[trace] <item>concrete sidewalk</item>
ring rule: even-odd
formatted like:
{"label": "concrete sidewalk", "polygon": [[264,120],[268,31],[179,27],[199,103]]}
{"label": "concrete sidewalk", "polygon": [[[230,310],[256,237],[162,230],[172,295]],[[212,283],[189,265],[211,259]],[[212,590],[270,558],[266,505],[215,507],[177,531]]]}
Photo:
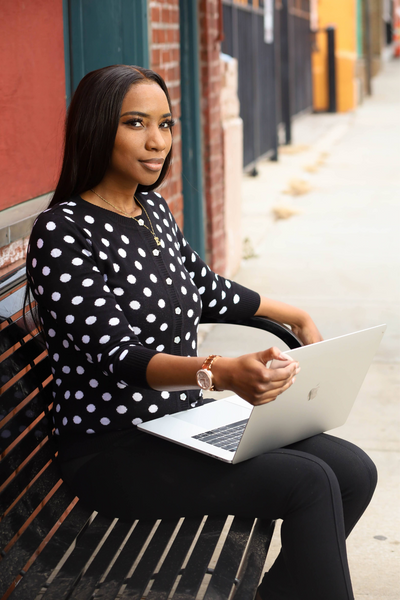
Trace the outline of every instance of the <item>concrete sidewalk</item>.
{"label": "concrete sidewalk", "polygon": [[[291,153],[282,151],[278,163],[266,162],[260,163],[258,178],[245,177],[243,184],[243,237],[248,238],[247,253],[254,256],[243,261],[235,280],[265,295],[302,307],[311,314],[325,339],[385,322],[388,329],[346,425],[334,433],[354,442],[368,452],[378,466],[379,482],[373,501],[348,541],[348,552],[356,600],[398,600],[400,596],[400,440],[399,436],[400,286],[400,61],[390,61],[373,81],[373,94],[355,113],[310,115],[299,118],[295,123]],[[207,335],[200,348],[200,354],[218,353],[232,356],[258,350],[270,345],[259,332],[250,333],[247,338],[226,331],[225,326],[216,326]],[[269,558],[269,563],[279,550],[279,538],[276,534]],[[282,192],[289,190],[308,192],[295,196]],[[275,220],[274,215],[288,216],[292,217]]]}

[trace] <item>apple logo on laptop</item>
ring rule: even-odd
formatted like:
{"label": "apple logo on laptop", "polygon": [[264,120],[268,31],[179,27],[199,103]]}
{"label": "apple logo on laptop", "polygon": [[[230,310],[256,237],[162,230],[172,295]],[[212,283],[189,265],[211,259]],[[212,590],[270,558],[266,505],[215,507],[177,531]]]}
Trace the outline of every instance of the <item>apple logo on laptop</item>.
{"label": "apple logo on laptop", "polygon": [[311,389],[308,395],[308,401],[310,401],[314,399],[316,397],[319,390],[319,385],[321,384],[317,384],[317,386]]}

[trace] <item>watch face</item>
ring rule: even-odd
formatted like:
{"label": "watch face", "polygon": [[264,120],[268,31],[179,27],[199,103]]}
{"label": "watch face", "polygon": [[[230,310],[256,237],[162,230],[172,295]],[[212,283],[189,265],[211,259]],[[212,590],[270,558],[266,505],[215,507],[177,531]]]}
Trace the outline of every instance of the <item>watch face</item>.
{"label": "watch face", "polygon": [[200,388],[204,389],[202,390],[207,390],[211,388],[212,384],[212,379],[209,373],[205,370],[199,370],[197,373],[197,382]]}

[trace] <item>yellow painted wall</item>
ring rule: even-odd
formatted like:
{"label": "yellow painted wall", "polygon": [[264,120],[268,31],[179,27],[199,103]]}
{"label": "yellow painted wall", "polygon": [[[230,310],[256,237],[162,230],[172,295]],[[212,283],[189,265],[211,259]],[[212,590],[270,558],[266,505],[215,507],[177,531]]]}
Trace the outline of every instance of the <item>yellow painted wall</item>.
{"label": "yellow painted wall", "polygon": [[[320,30],[330,26],[336,26],[336,71],[337,93],[337,111],[344,112],[354,109],[357,103],[356,70],[357,51],[356,44],[356,0],[318,0],[318,25]],[[321,111],[328,109],[328,84],[326,32],[317,32],[315,50],[312,55],[314,110]]]}

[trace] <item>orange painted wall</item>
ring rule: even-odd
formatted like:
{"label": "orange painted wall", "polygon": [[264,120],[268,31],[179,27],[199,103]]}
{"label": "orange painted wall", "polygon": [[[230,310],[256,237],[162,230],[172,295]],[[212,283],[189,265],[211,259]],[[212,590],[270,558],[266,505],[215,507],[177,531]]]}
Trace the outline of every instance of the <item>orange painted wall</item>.
{"label": "orange painted wall", "polygon": [[[318,0],[318,25],[320,30],[329,26],[336,26],[336,64],[337,86],[337,108],[339,112],[345,112],[354,109],[357,103],[356,82],[356,63],[357,57],[356,34],[356,0]],[[314,101],[314,110],[326,110],[328,105],[327,78],[327,55],[326,32],[319,32],[316,37],[317,51],[313,52],[312,58]]]}
{"label": "orange painted wall", "polygon": [[50,191],[54,188],[60,162],[62,131],[66,108],[65,97],[65,80],[62,0],[1,0],[0,39],[0,62],[1,66],[0,91],[0,210]]}

